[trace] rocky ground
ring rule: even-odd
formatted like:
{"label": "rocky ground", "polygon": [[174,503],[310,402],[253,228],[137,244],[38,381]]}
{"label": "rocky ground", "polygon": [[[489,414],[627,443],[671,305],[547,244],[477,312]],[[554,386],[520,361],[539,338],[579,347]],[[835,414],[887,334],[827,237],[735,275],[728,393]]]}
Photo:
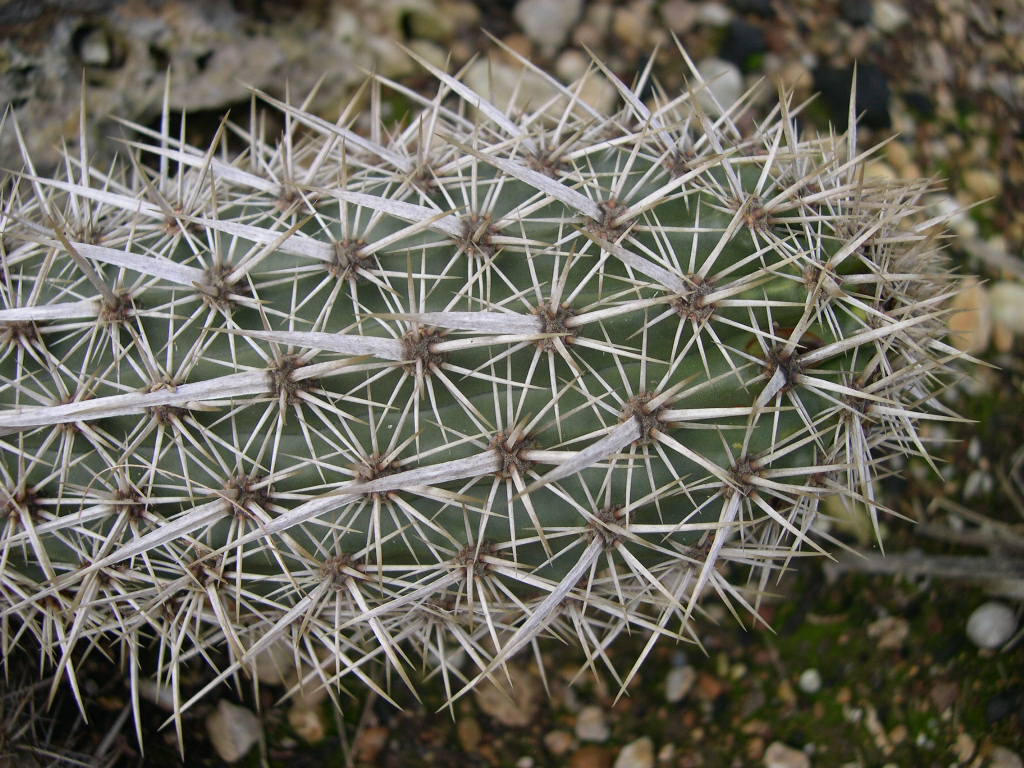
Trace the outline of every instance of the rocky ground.
{"label": "rocky ground", "polygon": [[[589,66],[588,48],[627,82],[654,55],[656,79],[669,92],[682,87],[684,71],[670,35],[677,35],[703,72],[715,72],[721,101],[764,79],[762,109],[779,83],[818,100],[804,112],[806,131],[844,123],[854,64],[865,147],[892,138],[867,170],[882,177],[936,177],[946,188],[931,200],[935,211],[955,211],[948,251],[966,279],[950,320],[961,345],[990,365],[950,390],[949,400],[974,422],[931,434],[956,439],[940,450],[941,475],[916,464],[881,488],[890,505],[912,523],[895,518],[885,522],[886,560],[877,562],[870,534],[853,522],[838,522],[834,533],[870,557],[802,565],[782,580],[762,613],[773,629],[739,627],[730,615],[709,615],[703,636],[708,655],[660,646],[621,699],[613,680],[585,673],[569,688],[581,660],[566,648],[548,647],[546,687],[530,664],[516,670],[515,701],[491,690],[438,713],[444,695],[434,689],[399,713],[357,689],[343,696],[344,717],[322,702],[278,703],[279,688],[265,687],[259,703],[231,692],[190,714],[185,731],[189,765],[221,765],[235,733],[246,765],[437,765],[600,768],[723,766],[960,766],[1006,768],[1024,765],[1024,651],[1018,626],[1024,586],[1024,340],[1024,5],[1018,0],[873,0],[785,0],[582,2],[578,0],[391,0],[339,3],[316,0],[287,4],[250,0],[187,2],[32,0],[0,4],[0,92],[22,123],[46,115],[26,136],[41,166],[54,162],[61,135],[74,140],[83,67],[95,138],[115,132],[112,113],[147,122],[159,107],[165,69],[172,69],[172,102],[200,135],[228,105],[248,105],[239,77],[282,95],[284,76],[302,94],[328,66],[316,108],[333,111],[372,67],[417,88],[429,82],[389,45],[399,39],[428,59],[461,67],[482,51],[491,51],[465,75],[482,89],[515,75],[513,56],[496,50],[480,30],[483,25],[509,47],[571,80]],[[91,726],[73,725],[73,702],[60,700],[49,721],[40,713],[38,739],[70,733],[81,755],[105,754],[109,765],[177,765],[173,740],[156,731],[166,716],[156,692],[144,704],[146,756],[138,755],[120,677],[98,667],[83,671]],[[13,678],[0,717],[11,721],[16,702],[45,702],[46,685],[30,693]],[[617,668],[628,668],[639,648],[626,641],[610,652]],[[614,91],[597,80],[587,100],[614,100]],[[4,167],[20,167],[15,146],[1,146]],[[995,599],[1007,610],[981,606]]]}

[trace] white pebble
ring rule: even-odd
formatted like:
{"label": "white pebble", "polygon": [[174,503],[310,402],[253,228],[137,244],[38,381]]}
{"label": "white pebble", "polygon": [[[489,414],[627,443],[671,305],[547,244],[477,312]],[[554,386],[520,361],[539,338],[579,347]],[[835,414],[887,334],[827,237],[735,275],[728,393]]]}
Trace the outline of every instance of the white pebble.
{"label": "white pebble", "polygon": [[224,762],[232,763],[244,757],[256,742],[261,732],[261,721],[249,710],[221,699],[216,708],[206,719],[206,728],[211,741],[217,753]]}
{"label": "white pebble", "polygon": [[138,692],[141,697],[155,704],[166,711],[173,712],[175,708],[175,704],[173,691],[169,685],[161,685],[157,681],[150,679],[141,679],[138,683]]}
{"label": "white pebble", "polygon": [[872,20],[875,27],[884,33],[893,33],[909,20],[909,14],[901,5],[890,0],[875,0],[873,11]]}
{"label": "white pebble", "polygon": [[973,611],[967,622],[966,632],[971,641],[981,648],[988,649],[994,649],[1000,646],[1012,637],[1016,629],[1017,621],[1012,609],[1000,602],[992,601],[983,604]]}
{"label": "white pebble", "polygon": [[696,22],[714,27],[723,27],[729,24],[732,19],[733,15],[732,9],[727,5],[717,2],[704,2],[698,8]]}
{"label": "white pebble", "polygon": [[666,700],[670,703],[676,703],[681,701],[685,697],[692,687],[696,680],[697,676],[695,669],[690,666],[681,666],[672,668],[666,677],[665,686],[665,694]]}
{"label": "white pebble", "polygon": [[806,693],[811,694],[817,693],[821,688],[822,682],[820,673],[817,669],[811,668],[802,672],[799,678],[798,683],[800,689]]}
{"label": "white pebble", "polygon": [[562,44],[580,15],[583,5],[582,0],[519,0],[514,11],[514,17],[527,36],[534,42],[543,46],[556,47]]}
{"label": "white pebble", "polygon": [[610,736],[610,731],[605,719],[605,713],[599,706],[586,706],[578,713],[575,729],[576,735],[581,741],[604,742]]}

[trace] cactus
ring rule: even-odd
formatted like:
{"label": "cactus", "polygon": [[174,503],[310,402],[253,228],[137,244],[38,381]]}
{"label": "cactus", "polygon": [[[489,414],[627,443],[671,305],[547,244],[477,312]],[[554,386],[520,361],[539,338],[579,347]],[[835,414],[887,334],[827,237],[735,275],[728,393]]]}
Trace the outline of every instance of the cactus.
{"label": "cactus", "polygon": [[[959,353],[941,340],[948,273],[920,204],[929,183],[865,179],[853,119],[845,136],[800,137],[789,96],[746,135],[736,125],[745,100],[723,110],[682,51],[693,77],[689,91],[644,102],[650,69],[628,87],[598,61],[586,77],[606,77],[617,88],[621,107],[605,115],[580,98],[582,82],[567,87],[524,62],[526,75],[550,89],[546,102],[501,108],[423,60],[440,87],[430,99],[376,76],[333,123],[263,93],[256,95],[284,119],[281,139],[269,141],[255,112],[248,128],[225,120],[207,149],[191,146],[170,130],[166,108],[160,129],[138,127],[123,159],[95,168],[85,148],[69,153],[55,175],[39,175],[28,157],[3,186],[0,435],[0,604],[4,650],[32,639],[77,697],[76,668],[87,653],[106,653],[127,665],[136,702],[139,673],[156,675],[174,690],[179,737],[182,713],[216,685],[279,650],[307,684],[363,683],[387,698],[392,684],[416,690],[421,675],[440,677],[451,703],[545,637],[568,639],[624,688],[658,639],[700,645],[698,619],[705,597],[758,620],[758,602],[793,558],[842,545],[814,522],[830,496],[879,520],[876,482],[909,456],[929,457],[919,422],[955,418],[938,400]],[[606,649],[625,632],[650,638],[633,667],[614,669]],[[189,663],[211,666],[210,684],[190,698],[181,695],[181,670]],[[414,109],[395,126],[380,121],[384,106],[403,101]]]}

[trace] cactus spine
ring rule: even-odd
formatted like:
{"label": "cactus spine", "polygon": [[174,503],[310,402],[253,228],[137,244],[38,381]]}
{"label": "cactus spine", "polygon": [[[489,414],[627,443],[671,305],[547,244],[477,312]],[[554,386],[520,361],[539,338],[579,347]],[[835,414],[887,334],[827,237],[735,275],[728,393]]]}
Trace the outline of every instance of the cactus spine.
{"label": "cactus spine", "polygon": [[378,77],[366,86],[373,116],[387,91],[413,102],[416,113],[395,129],[354,130],[358,99],[333,123],[260,93],[285,119],[279,142],[226,121],[208,148],[193,148],[167,130],[147,130],[112,167],[93,167],[84,148],[51,177],[38,176],[29,158],[3,189],[0,392],[0,633],[6,649],[32,635],[77,694],[75,666],[89,652],[120,654],[136,676],[142,647],[157,645],[157,675],[177,690],[184,663],[211,664],[216,684],[282,643],[308,678],[332,684],[356,678],[386,696],[378,671],[414,690],[420,667],[441,677],[452,701],[546,635],[570,638],[623,686],[640,666],[615,671],[604,650],[623,632],[699,644],[694,615],[711,595],[737,613],[755,612],[762,592],[792,558],[836,543],[812,526],[824,499],[834,495],[878,518],[875,482],[894,456],[927,455],[918,422],[952,417],[936,399],[958,354],[940,339],[945,272],[919,202],[928,184],[864,179],[854,136],[800,139],[787,97],[749,136],[734,123],[742,104],[720,111],[694,72],[693,91],[644,103],[647,72],[630,88],[605,71],[620,93],[621,109],[603,115],[540,71],[552,94],[548,102],[506,112],[435,67],[439,94],[428,100]]}

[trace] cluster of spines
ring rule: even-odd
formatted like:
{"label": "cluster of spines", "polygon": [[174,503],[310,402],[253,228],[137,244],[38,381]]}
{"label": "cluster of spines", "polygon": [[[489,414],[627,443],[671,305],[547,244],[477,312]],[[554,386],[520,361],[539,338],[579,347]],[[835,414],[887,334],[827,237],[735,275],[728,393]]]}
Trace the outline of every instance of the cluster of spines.
{"label": "cluster of spines", "polygon": [[[706,591],[753,615],[769,581],[793,557],[837,542],[811,526],[829,494],[866,507],[877,526],[876,480],[893,454],[927,455],[916,424],[923,418],[952,418],[935,399],[957,354],[938,338],[945,277],[918,205],[926,184],[888,186],[863,180],[853,127],[845,138],[798,139],[787,99],[748,137],[733,122],[743,102],[710,117],[698,108],[694,90],[649,106],[640,100],[651,71],[629,88],[597,63],[622,96],[618,113],[602,116],[552,79],[552,99],[524,111],[504,112],[437,68],[438,96],[427,99],[379,77],[367,85],[374,115],[385,87],[417,104],[408,125],[351,131],[355,105],[333,123],[264,95],[286,121],[280,142],[226,121],[206,151],[171,136],[166,108],[161,130],[144,129],[121,165],[94,169],[83,146],[51,179],[38,175],[29,160],[3,191],[0,422],[0,635],[6,649],[31,633],[76,691],[76,661],[113,638],[135,676],[145,643],[158,641],[158,675],[175,689],[178,727],[182,708],[283,641],[308,679],[334,684],[353,676],[387,697],[376,672],[381,665],[412,689],[417,656],[454,699],[544,635],[571,637],[624,688],[647,653],[624,673],[613,668],[605,649],[625,631],[699,644],[691,619]],[[192,659],[215,666],[215,681],[186,703],[178,694],[181,668]]]}

